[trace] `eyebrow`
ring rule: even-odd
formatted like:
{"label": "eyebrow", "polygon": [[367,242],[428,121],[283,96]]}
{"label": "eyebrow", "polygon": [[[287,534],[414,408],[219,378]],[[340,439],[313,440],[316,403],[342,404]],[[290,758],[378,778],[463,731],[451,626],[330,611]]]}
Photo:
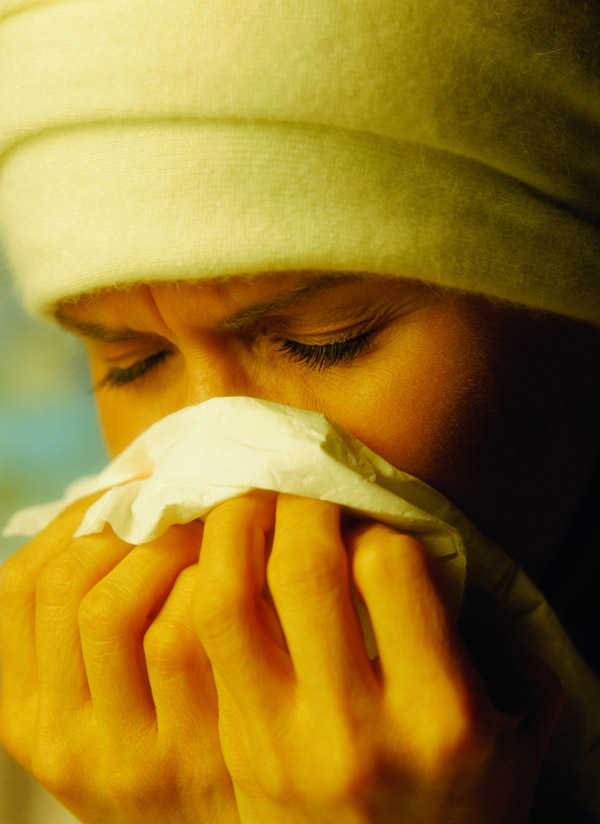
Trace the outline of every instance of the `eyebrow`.
{"label": "eyebrow", "polygon": [[[362,279],[360,275],[353,273],[341,273],[312,277],[307,284],[283,293],[272,299],[256,303],[219,322],[218,327],[219,331],[240,332],[251,327],[260,319],[271,312],[288,307],[294,303],[308,299],[315,294],[345,283]],[[121,342],[144,337],[149,337],[150,333],[124,328],[116,329],[107,327],[103,324],[83,321],[71,316],[60,306],[54,313],[55,320],[64,328],[79,335],[92,339],[110,343]]]}
{"label": "eyebrow", "polygon": [[110,343],[115,342],[120,342],[148,336],[149,334],[127,328],[117,329],[112,329],[100,323],[93,323],[82,321],[68,315],[60,306],[54,313],[54,317],[63,328],[82,336],[96,340]]}
{"label": "eyebrow", "polygon": [[241,332],[252,326],[264,316],[274,311],[287,308],[291,305],[308,299],[315,294],[335,287],[343,283],[359,280],[360,276],[351,272],[337,275],[328,274],[314,277],[305,285],[283,293],[272,299],[260,302],[245,308],[234,315],[219,322],[218,327],[219,331],[236,332]]}

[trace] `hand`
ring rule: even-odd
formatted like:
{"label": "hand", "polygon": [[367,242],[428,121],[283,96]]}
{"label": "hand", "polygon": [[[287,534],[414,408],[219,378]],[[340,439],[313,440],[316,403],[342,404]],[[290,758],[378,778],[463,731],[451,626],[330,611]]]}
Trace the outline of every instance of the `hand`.
{"label": "hand", "polygon": [[[527,674],[537,696],[526,717],[506,716],[494,708],[441,599],[436,582],[436,563],[419,542],[380,524],[366,523],[341,531],[339,507],[305,498],[256,492],[219,505],[207,517],[192,608],[194,628],[213,665],[218,692],[221,747],[234,784],[241,821],[245,824],[363,824],[381,822],[416,824],[519,824],[526,821],[538,773],[561,706],[561,688],[554,674],[540,662],[530,665]],[[369,611],[380,656],[370,663],[350,595],[350,577]]]}
{"label": "hand", "polygon": [[232,786],[222,757],[218,738],[216,693],[210,665],[189,622],[190,603],[203,526],[198,522],[170,529],[157,541],[133,548],[117,538],[108,527],[102,534],[75,539],[71,538],[92,500],[79,501],[2,566],[0,595],[0,649],[2,676],[0,711],[0,739],[9,752],[83,822],[91,824],[170,824],[239,822]]}

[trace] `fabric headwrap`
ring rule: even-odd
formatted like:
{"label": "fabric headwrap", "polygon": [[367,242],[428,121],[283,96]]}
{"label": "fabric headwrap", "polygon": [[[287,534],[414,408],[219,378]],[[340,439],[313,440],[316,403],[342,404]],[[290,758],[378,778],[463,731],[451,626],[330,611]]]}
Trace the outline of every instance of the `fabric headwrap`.
{"label": "fabric headwrap", "polygon": [[285,271],[352,271],[422,279],[600,322],[600,83],[599,78],[600,4],[575,0],[306,0],[0,0],[0,228],[9,264],[28,310],[47,315],[59,300],[102,287],[129,283]]}

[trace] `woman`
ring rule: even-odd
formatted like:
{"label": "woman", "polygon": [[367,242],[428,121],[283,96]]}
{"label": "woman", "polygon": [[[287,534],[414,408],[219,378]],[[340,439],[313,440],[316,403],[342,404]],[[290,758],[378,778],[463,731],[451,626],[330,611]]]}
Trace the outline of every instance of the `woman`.
{"label": "woman", "polygon": [[[440,490],[518,561],[538,584],[577,575],[592,555],[579,529],[598,451],[598,205],[595,101],[598,15],[583,2],[541,4],[524,12],[517,3],[322,3],[299,8],[286,3],[53,2],[42,6],[20,0],[9,3],[0,22],[3,85],[0,212],[7,248],[26,306],[85,337],[106,441],[115,455],[159,418],[215,396],[243,395],[325,413],[394,465]],[[541,660],[507,649],[503,679],[529,689],[504,703],[486,667],[475,631],[482,620],[496,632],[483,604],[466,605],[460,635],[436,583],[436,567],[418,541],[379,524],[346,522],[332,503],[259,491],[221,504],[201,523],[174,526],[152,543],[132,547],[107,530],[97,537],[72,538],[91,500],[79,501],[5,565],[2,594],[2,740],[7,749],[84,822],[192,821],[527,822],[533,798],[545,821],[559,803],[549,782],[536,784],[561,706],[560,683]],[[377,637],[379,660],[370,663],[351,602],[349,578],[366,604]],[[593,652],[582,632],[575,640],[592,665]],[[585,817],[575,798],[559,814]],[[562,619],[576,628],[579,617],[572,608]],[[261,598],[266,577],[272,601]]]}

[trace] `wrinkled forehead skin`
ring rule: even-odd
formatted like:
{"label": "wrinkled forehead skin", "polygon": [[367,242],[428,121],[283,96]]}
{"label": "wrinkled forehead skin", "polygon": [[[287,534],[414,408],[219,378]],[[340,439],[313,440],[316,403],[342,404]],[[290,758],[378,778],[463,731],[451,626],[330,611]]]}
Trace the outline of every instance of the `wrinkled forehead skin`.
{"label": "wrinkled forehead skin", "polygon": [[447,284],[593,320],[598,318],[599,205],[598,52],[600,9],[580,0],[549,2],[415,0],[411,2],[328,0],[297,5],[286,0],[236,3],[153,0],[6,2],[0,13],[0,225],[23,298],[32,312],[47,313],[61,298],[109,284],[287,270],[362,271]]}

